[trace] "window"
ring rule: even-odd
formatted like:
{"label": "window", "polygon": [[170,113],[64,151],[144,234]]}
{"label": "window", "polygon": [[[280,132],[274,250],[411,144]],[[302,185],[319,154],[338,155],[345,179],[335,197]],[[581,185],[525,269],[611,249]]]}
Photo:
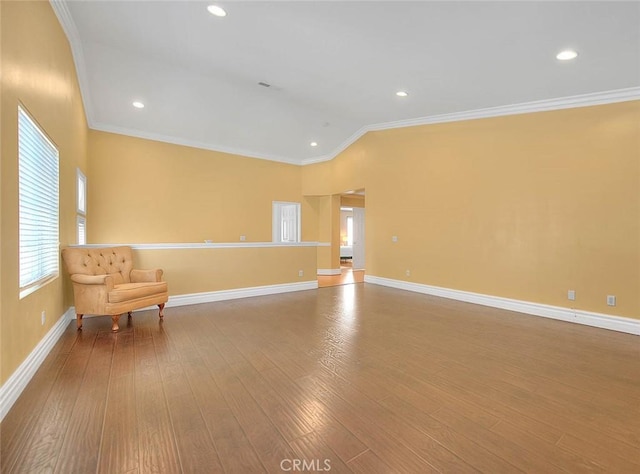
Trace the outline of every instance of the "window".
{"label": "window", "polygon": [[23,108],[18,106],[19,215],[19,276],[20,298],[34,291],[49,280],[57,276],[59,271],[59,151]]}
{"label": "window", "polygon": [[84,216],[78,215],[76,220],[77,228],[77,241],[78,245],[84,245],[87,243],[86,238],[86,219]]}
{"label": "window", "polygon": [[77,211],[79,214],[86,215],[86,177],[79,168],[77,170]]}
{"label": "window", "polygon": [[300,204],[288,202],[273,202],[273,242],[300,242]]}
{"label": "window", "polygon": [[87,181],[85,176],[80,169],[77,169],[77,212],[78,214],[76,219],[77,229],[77,243],[80,245],[86,245],[86,211],[87,207],[86,203]]}

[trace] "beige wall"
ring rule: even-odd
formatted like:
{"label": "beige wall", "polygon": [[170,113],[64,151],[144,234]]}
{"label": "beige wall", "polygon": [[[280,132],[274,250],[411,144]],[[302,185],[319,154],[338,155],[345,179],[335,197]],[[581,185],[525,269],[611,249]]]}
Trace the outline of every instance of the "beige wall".
{"label": "beige wall", "polygon": [[329,195],[340,194],[351,191],[364,189],[368,174],[368,166],[372,151],[370,134],[366,134],[331,161],[319,163],[302,167],[302,194],[307,195]]}
{"label": "beige wall", "polygon": [[[88,242],[104,243],[202,242],[207,239],[217,242],[237,242],[244,234],[247,242],[267,242],[272,240],[272,201],[288,201],[302,203],[301,182],[301,168],[296,166],[96,131],[91,131],[89,143],[88,208]],[[306,205],[302,207],[302,223],[310,209]],[[303,230],[312,233],[313,229],[303,224]]]}
{"label": "beige wall", "polygon": [[[384,131],[368,134],[367,166],[366,269],[371,275],[608,314],[640,318],[640,101]],[[606,295],[617,295],[618,307],[606,306]],[[576,302],[567,301],[568,289],[577,290]],[[398,236],[398,243],[392,243],[392,235]],[[404,276],[407,269],[411,270],[411,277]]]}
{"label": "beige wall", "polygon": [[[58,147],[60,159],[60,240],[62,245],[75,243],[75,219],[76,167],[86,170],[87,127],[72,58],[67,40],[48,2],[4,2],[0,2],[2,76],[1,83],[1,150],[2,156],[1,173],[2,181],[0,262],[2,278],[0,310],[1,346],[0,382],[4,383],[66,310],[69,304],[65,301],[64,278],[60,277],[20,301],[18,285],[18,207],[17,108],[19,103],[24,106]],[[43,309],[48,317],[45,325],[41,325],[40,316]]]}
{"label": "beige wall", "polygon": [[[151,250],[134,250],[135,267],[144,268],[163,268],[164,278],[168,283],[170,295],[181,295],[197,293],[303,282],[316,281],[316,246],[291,247],[244,248],[214,248]],[[299,276],[299,271],[303,271],[303,276]]]}
{"label": "beige wall", "polygon": [[347,207],[352,207],[365,208],[365,195],[357,195],[353,195],[343,196],[341,198],[341,205]]}

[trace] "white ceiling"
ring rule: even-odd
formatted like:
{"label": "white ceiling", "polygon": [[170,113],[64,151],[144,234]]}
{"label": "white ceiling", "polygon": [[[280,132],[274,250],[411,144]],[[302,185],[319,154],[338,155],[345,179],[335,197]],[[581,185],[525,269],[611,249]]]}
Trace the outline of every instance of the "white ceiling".
{"label": "white ceiling", "polygon": [[[564,2],[238,1],[51,1],[72,45],[89,124],[91,128],[286,162],[308,163],[331,158],[368,130],[469,116],[463,112],[590,94],[589,99],[640,96],[640,2]],[[554,56],[567,47],[579,51],[578,59],[560,63]],[[210,15],[205,7],[212,2],[224,7],[228,14],[224,19]],[[139,111],[130,105],[136,99],[147,105]],[[553,106],[581,101],[575,99],[548,103]],[[406,99],[395,96],[397,90],[409,91]],[[267,88],[257,85],[260,81],[272,84]],[[510,114],[520,109],[505,107]]]}

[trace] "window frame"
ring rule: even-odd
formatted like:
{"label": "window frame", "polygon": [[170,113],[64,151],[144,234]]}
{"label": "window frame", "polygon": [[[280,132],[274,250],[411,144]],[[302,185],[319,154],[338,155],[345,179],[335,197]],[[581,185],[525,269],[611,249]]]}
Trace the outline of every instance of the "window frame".
{"label": "window frame", "polygon": [[[297,202],[273,201],[272,204],[272,241],[276,243],[290,244],[299,243],[301,242],[301,204]],[[282,236],[283,214],[282,209],[289,206],[294,206],[296,210],[295,224],[296,240],[291,240],[283,241]]]}
{"label": "window frame", "polygon": [[80,168],[76,168],[76,206],[77,210],[76,221],[76,241],[78,245],[86,245],[87,241],[87,180],[86,175],[82,172]]}
{"label": "window frame", "polygon": [[[17,123],[18,187],[18,278],[19,298],[21,299],[43,287],[60,276],[60,156],[59,149],[36,120],[22,104],[18,104]],[[41,219],[39,214],[44,214],[47,218]],[[38,263],[27,263],[34,260]]]}
{"label": "window frame", "polygon": [[76,193],[77,199],[76,198],[77,209],[77,213],[86,216],[87,212],[87,179],[83,172],[77,167]]}

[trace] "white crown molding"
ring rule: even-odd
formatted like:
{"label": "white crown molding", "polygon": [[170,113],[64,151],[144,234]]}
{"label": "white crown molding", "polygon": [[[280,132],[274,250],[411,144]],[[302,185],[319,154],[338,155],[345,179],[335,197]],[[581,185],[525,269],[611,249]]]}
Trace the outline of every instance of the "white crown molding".
{"label": "white crown molding", "polygon": [[339,268],[335,269],[317,269],[317,275],[324,276],[342,275],[341,274],[341,270],[342,269]]}
{"label": "white crown molding", "polygon": [[369,131],[369,126],[364,126],[359,129],[342,143],[338,147],[328,154],[322,156],[311,158],[301,160],[300,164],[304,166],[307,165],[323,162],[332,160],[341,153],[354,143]]}
{"label": "white crown molding", "polygon": [[34,375],[51,350],[65,330],[71,318],[75,318],[75,309],[71,307],[65,312],[9,378],[0,388],[0,422],[4,418]]}
{"label": "white crown molding", "polygon": [[96,244],[74,245],[68,245],[72,248],[98,248],[128,246],[135,250],[162,250],[185,249],[209,249],[232,248],[271,248],[276,247],[280,248],[299,247],[312,247],[323,246],[325,245],[314,242],[283,243],[275,242],[223,242],[221,243],[112,243]]}
{"label": "white crown molding", "polygon": [[640,335],[640,320],[591,312],[570,308],[566,308],[542,304],[451,289],[409,282],[370,275],[365,275],[365,282],[440,297],[497,308],[548,318],[636,335]]}
{"label": "white crown molding", "polygon": [[214,146],[210,144],[162,134],[152,133],[124,127],[119,127],[96,122],[90,96],[83,49],[76,26],[65,0],[49,0],[52,7],[68,39],[74,60],[88,124],[91,129],[151,140],[246,157],[303,166],[332,160],[369,131],[378,131],[406,127],[521,114],[607,104],[626,101],[640,100],[640,87],[636,87],[570,96],[488,108],[451,113],[383,123],[365,125],[358,130],[328,154],[315,157],[302,159],[259,153],[248,150],[231,147]]}
{"label": "white crown molding", "polygon": [[161,134],[142,131],[130,128],[120,127],[94,122],[89,127],[94,130],[117,134],[183,146],[234,155],[244,158],[258,159],[283,163],[292,165],[301,166],[300,160],[269,154],[261,154],[248,150],[231,147],[215,146],[207,143]]}
{"label": "white crown molding", "polygon": [[48,0],[61,26],[67,37],[71,50],[75,65],[78,82],[88,125],[91,129],[94,122],[94,113],[89,91],[89,84],[83,48],[77,28],[65,0]]}
{"label": "white crown molding", "polygon": [[627,101],[640,100],[640,87],[629,88],[585,94],[551,99],[547,99],[523,103],[479,109],[398,121],[369,125],[366,131],[377,131],[423,125],[462,121],[521,114],[541,112],[565,109],[608,104]]}
{"label": "white crown molding", "polygon": [[373,124],[363,127],[337,148],[329,154],[320,157],[301,160],[302,166],[331,160],[368,132],[373,131],[380,131],[399,128],[480,119],[502,116],[522,114],[608,104],[627,101],[640,100],[640,87],[632,87],[623,89],[599,92],[509,105],[451,113],[383,123]]}

